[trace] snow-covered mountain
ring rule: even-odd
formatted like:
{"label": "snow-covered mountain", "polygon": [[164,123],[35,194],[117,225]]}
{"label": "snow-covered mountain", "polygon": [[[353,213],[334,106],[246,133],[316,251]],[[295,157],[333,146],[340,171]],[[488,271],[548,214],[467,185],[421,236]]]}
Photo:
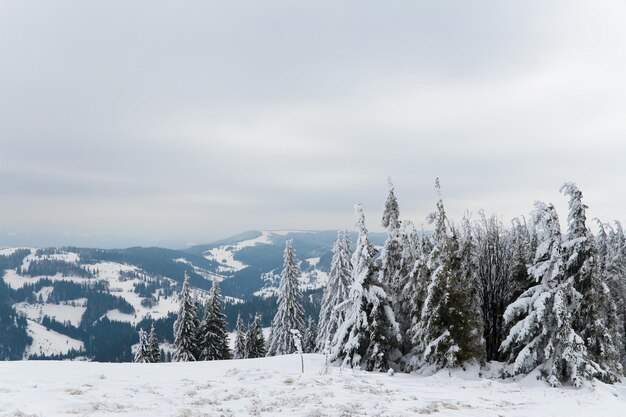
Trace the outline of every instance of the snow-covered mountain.
{"label": "snow-covered mountain", "polygon": [[[285,241],[291,239],[300,262],[301,275],[299,279],[304,294],[307,314],[316,315],[319,297],[327,279],[336,231],[251,231],[223,240],[182,250],[138,247],[114,250],[83,248],[0,248],[0,303],[6,307],[0,311],[0,319],[13,320],[17,332],[10,337],[0,335],[0,358],[67,356],[85,355],[103,360],[130,360],[130,351],[124,345],[136,338],[136,327],[155,323],[161,339],[168,340],[171,336],[171,325],[178,307],[177,292],[186,273],[198,298],[202,300],[214,281],[219,281],[225,300],[229,324],[233,327],[237,312],[248,318],[257,312],[262,313],[264,325],[268,324],[273,315]],[[382,236],[373,235],[374,242],[382,240]],[[109,332],[115,332],[117,337],[110,337]]]}

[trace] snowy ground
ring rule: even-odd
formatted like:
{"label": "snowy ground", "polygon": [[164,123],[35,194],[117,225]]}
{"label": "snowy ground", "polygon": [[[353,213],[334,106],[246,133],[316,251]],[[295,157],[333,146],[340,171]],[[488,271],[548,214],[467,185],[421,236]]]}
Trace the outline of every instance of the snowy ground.
{"label": "snowy ground", "polygon": [[331,374],[320,374],[324,359],[319,355],[305,355],[305,374],[300,374],[299,356],[291,356],[233,361],[157,364],[111,364],[76,362],[0,362],[0,416],[111,416],[115,415],[152,417],[163,416],[283,416],[287,417],[358,416],[415,416],[433,414],[440,416],[568,416],[623,416],[626,409],[626,385],[608,386],[598,383],[595,388],[573,389],[552,389],[536,381],[506,382],[478,378],[470,372],[450,374],[446,371],[430,377],[399,374],[393,376],[363,372],[343,371],[333,367]]}

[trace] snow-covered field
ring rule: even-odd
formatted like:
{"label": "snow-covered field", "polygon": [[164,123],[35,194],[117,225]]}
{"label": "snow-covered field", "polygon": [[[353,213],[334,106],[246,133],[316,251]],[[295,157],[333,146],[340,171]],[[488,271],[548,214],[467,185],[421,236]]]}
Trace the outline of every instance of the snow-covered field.
{"label": "snow-covered field", "polygon": [[517,382],[483,379],[471,372],[449,374],[448,370],[429,377],[400,374],[394,376],[333,368],[331,373],[323,375],[323,357],[319,355],[305,355],[305,373],[301,375],[299,356],[291,356],[231,361],[155,364],[112,364],[77,362],[0,362],[0,416],[224,416],[242,417],[249,416],[319,417],[326,416],[416,416],[433,414],[439,416],[542,416],[590,416],[615,417],[624,415],[626,408],[626,385],[609,386],[598,383],[594,388],[572,389],[553,389],[531,378]]}

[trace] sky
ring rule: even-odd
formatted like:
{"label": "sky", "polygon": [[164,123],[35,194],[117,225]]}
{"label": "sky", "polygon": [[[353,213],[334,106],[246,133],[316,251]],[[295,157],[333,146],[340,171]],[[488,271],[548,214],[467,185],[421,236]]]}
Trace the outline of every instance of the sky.
{"label": "sky", "polygon": [[369,229],[378,232],[389,175],[395,184],[402,216],[421,226],[435,205],[434,179],[440,177],[447,212],[457,220],[467,211],[475,218],[481,209],[499,215],[506,224],[515,216],[528,215],[535,200],[553,201],[565,223],[567,198],[558,192],[564,181],[574,181],[582,189],[590,218],[626,220],[626,23],[626,1],[316,1],[64,1],[1,0],[0,5],[0,246],[78,245],[99,247],[150,246],[180,247],[207,242],[252,229],[336,229],[354,226],[354,203],[363,202]]}

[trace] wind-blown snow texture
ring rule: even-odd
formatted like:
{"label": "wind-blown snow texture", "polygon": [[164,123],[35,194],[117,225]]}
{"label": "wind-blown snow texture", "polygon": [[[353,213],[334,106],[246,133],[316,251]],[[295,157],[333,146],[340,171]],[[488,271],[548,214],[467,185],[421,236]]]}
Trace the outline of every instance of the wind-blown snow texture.
{"label": "wind-blown snow texture", "polygon": [[0,416],[124,416],[147,417],[174,416],[214,416],[237,417],[258,416],[311,417],[368,416],[395,417],[429,415],[448,416],[512,417],[517,416],[592,416],[615,417],[623,415],[626,404],[626,385],[620,384],[611,386],[598,383],[595,388],[569,389],[553,389],[535,380],[534,374],[518,382],[477,378],[476,368],[464,373],[443,371],[429,377],[402,374],[390,375],[332,368],[330,374],[320,374],[325,359],[321,355],[304,355],[305,374],[300,374],[300,357],[295,355],[243,360],[156,364],[115,364],[76,362],[44,362],[36,361],[0,362]]}

